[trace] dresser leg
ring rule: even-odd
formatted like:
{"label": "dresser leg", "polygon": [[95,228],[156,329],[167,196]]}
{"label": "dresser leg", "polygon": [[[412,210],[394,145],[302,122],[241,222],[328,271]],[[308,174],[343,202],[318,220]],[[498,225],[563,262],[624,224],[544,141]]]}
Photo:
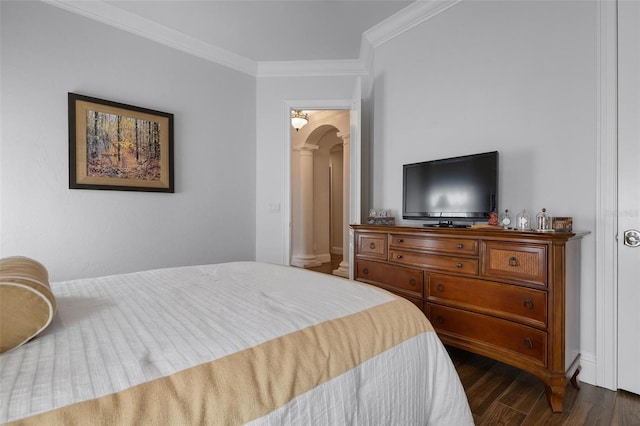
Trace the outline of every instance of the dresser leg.
{"label": "dresser leg", "polygon": [[580,388],[580,384],[577,377],[581,370],[580,366],[578,366],[575,371],[570,380],[570,382],[574,388],[579,390]]}
{"label": "dresser leg", "polygon": [[565,390],[564,386],[562,387],[553,387],[545,384],[545,391],[547,400],[549,405],[553,412],[563,412],[563,403],[565,394]]}
{"label": "dresser leg", "polygon": [[[548,403],[553,412],[562,412],[565,394],[566,383],[566,379],[563,375],[562,377],[551,381],[552,383],[561,385],[559,386],[553,386],[545,383],[545,392]],[[569,380],[571,384],[575,389],[580,390],[580,385],[577,377],[582,369],[578,366]]]}

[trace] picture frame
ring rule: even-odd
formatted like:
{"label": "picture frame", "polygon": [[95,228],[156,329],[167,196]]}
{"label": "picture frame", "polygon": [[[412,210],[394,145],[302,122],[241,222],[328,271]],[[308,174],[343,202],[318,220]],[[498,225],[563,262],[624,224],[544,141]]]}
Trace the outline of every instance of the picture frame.
{"label": "picture frame", "polygon": [[173,114],[68,92],[69,143],[69,189],[80,189],[141,191],[174,193],[174,159]]}

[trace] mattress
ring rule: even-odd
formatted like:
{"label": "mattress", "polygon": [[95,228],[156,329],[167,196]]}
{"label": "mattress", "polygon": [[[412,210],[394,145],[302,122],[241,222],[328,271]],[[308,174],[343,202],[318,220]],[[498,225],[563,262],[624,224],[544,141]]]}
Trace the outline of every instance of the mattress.
{"label": "mattress", "polygon": [[30,342],[0,356],[0,422],[14,424],[134,424],[373,425],[465,425],[473,423],[466,397],[450,358],[425,316],[412,303],[372,286],[297,268],[254,262],[235,262],[219,264],[162,269],[96,278],[50,283],[59,309],[50,327]]}

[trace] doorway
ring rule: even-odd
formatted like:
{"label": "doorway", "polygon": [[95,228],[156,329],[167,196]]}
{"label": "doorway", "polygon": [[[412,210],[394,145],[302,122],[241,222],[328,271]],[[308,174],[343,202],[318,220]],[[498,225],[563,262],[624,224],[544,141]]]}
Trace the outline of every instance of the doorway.
{"label": "doorway", "polygon": [[308,123],[297,130],[291,127],[290,176],[291,200],[291,254],[290,265],[314,269],[319,268],[324,272],[338,270],[344,251],[344,243],[348,234],[344,220],[348,215],[348,189],[349,163],[344,161],[345,143],[348,150],[349,111],[344,109],[330,109],[325,110],[302,110],[308,118]]}
{"label": "doorway", "polygon": [[348,165],[348,179],[343,176],[345,190],[344,199],[349,201],[343,205],[344,216],[343,223],[344,234],[343,245],[343,260],[335,274],[353,280],[353,270],[351,260],[353,256],[353,238],[349,224],[356,224],[361,223],[362,183],[362,148],[361,144],[362,122],[362,77],[356,77],[354,81],[354,88],[351,98],[334,100],[311,100],[285,101],[283,113],[287,120],[283,122],[285,138],[284,184],[283,193],[284,206],[282,218],[283,222],[283,264],[292,265],[292,213],[293,207],[291,199],[292,193],[292,177],[295,171],[291,170],[291,148],[293,144],[291,126],[291,113],[292,109],[338,110],[347,112],[348,119],[346,123],[331,124],[340,130],[344,145],[343,152],[343,164]]}

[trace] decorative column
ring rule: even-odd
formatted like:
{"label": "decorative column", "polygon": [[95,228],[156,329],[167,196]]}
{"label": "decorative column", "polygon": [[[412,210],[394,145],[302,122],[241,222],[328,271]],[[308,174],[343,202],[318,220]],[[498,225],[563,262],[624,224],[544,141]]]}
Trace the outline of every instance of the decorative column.
{"label": "decorative column", "polygon": [[349,279],[350,259],[350,241],[349,237],[350,223],[350,133],[338,133],[337,136],[343,139],[343,259],[339,265],[338,269],[334,270],[332,274],[344,277]]}
{"label": "decorative column", "polygon": [[321,264],[314,253],[313,247],[314,231],[314,208],[313,179],[313,169],[314,151],[318,150],[320,146],[307,144],[303,144],[293,148],[293,152],[297,154],[298,160],[297,189],[293,207],[298,211],[291,216],[300,219],[298,223],[293,223],[293,254],[291,262],[293,266],[303,267],[310,266],[320,266]]}

